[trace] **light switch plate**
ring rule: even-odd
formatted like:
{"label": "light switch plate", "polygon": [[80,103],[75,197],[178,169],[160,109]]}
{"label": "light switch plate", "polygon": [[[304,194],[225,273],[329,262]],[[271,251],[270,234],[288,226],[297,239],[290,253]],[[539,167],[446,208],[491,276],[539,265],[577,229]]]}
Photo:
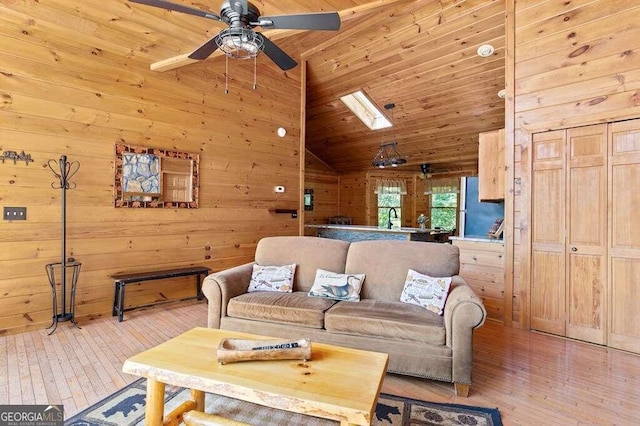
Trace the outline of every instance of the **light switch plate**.
{"label": "light switch plate", "polygon": [[27,211],[26,207],[3,207],[3,220],[11,220],[9,221],[18,220],[27,220]]}

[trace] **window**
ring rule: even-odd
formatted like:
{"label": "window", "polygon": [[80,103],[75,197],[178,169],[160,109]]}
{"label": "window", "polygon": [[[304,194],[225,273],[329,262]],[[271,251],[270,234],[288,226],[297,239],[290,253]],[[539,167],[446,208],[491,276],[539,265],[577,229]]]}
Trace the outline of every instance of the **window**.
{"label": "window", "polygon": [[377,196],[378,215],[378,226],[388,228],[390,222],[392,227],[400,227],[402,223],[402,196],[407,194],[406,186],[406,182],[402,180],[390,179],[376,179],[376,188],[374,192]]}
{"label": "window", "polygon": [[456,229],[457,225],[457,218],[460,182],[459,178],[446,178],[442,179],[425,180],[425,194],[429,195],[430,227],[451,230]]}
{"label": "window", "polygon": [[456,228],[457,216],[458,193],[436,193],[431,195],[430,200],[431,210],[430,208],[431,228],[439,228],[448,230],[452,230]]}
{"label": "window", "polygon": [[[391,223],[392,227],[401,227],[401,214],[402,194],[378,194],[378,226],[381,227],[387,228],[389,223],[389,214],[391,214]],[[396,216],[391,209],[395,210],[397,217]]]}
{"label": "window", "polygon": [[389,127],[393,127],[391,123],[387,118],[372,102],[363,91],[359,91],[340,97],[344,104],[370,129],[375,130]]}

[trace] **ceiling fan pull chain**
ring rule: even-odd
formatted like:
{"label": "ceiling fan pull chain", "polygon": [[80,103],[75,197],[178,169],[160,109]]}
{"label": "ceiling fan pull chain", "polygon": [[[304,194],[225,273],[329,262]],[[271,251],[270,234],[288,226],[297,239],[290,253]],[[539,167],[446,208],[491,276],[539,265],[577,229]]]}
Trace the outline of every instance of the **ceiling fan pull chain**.
{"label": "ceiling fan pull chain", "polygon": [[225,55],[226,59],[225,70],[225,94],[227,94],[229,93],[228,88],[228,65],[229,59],[228,61],[228,56]]}
{"label": "ceiling fan pull chain", "polygon": [[253,89],[256,90],[257,90],[257,76],[256,78],[257,70],[257,58],[258,57],[254,56],[254,74]]}

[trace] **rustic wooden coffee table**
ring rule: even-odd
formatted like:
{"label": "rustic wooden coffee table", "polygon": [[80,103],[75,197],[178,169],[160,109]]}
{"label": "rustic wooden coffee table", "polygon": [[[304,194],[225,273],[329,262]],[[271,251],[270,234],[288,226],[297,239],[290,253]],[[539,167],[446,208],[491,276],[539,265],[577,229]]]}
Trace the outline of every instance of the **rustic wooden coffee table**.
{"label": "rustic wooden coffee table", "polygon": [[312,342],[312,360],[305,362],[297,360],[254,361],[233,363],[222,365],[217,362],[216,351],[221,338],[261,339],[265,337],[210,328],[195,328],[177,337],[126,360],[123,367],[123,372],[147,378],[146,425],[163,425],[165,383],[191,389],[193,401],[189,401],[168,415],[166,420],[174,419],[183,412],[193,409],[203,411],[205,391],[283,410],[336,420],[343,424],[370,425],[388,362],[388,354],[351,349]]}

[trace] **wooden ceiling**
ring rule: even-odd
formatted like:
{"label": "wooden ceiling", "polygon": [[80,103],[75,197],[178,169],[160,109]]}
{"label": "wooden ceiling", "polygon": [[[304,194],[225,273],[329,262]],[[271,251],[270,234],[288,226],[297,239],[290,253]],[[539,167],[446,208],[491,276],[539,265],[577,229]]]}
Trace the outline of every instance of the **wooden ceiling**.
{"label": "wooden ceiling", "polygon": [[[504,100],[497,95],[505,84],[505,1],[440,1],[426,0],[399,2],[383,8],[371,9],[363,16],[346,21],[338,34],[323,43],[323,34],[307,32],[297,37],[295,42],[317,47],[307,52],[308,60],[307,120],[306,137],[307,148],[337,171],[342,172],[372,168],[371,163],[381,143],[396,140],[400,151],[409,160],[402,170],[420,170],[419,164],[428,163],[433,171],[477,171],[478,133],[504,127]],[[343,95],[362,88],[381,109],[386,103],[394,103],[393,116],[394,127],[386,130],[371,131],[349,112],[339,99]],[[476,53],[478,47],[488,42],[497,49],[491,57],[481,58]]]}
{"label": "wooden ceiling", "polygon": [[[381,143],[394,139],[409,162],[400,169],[419,171],[419,164],[428,163],[434,171],[477,171],[478,133],[504,127],[504,101],[496,95],[504,87],[505,55],[505,1],[499,0],[252,0],[263,16],[337,10],[342,16],[342,26],[339,32],[275,30],[265,31],[266,35],[299,62],[307,59],[307,110],[306,147],[314,154],[338,172],[360,171],[372,168],[371,163]],[[122,44],[125,51],[140,43],[138,57],[151,63],[189,53],[223,28],[222,24],[210,20],[120,0],[116,3],[90,0],[86,7],[112,17],[108,23],[124,33],[138,33],[140,38],[123,37],[112,42]],[[340,96],[362,88],[379,107],[394,102],[393,129],[370,131],[341,103]],[[222,0],[171,0],[218,14]],[[490,58],[476,56],[477,46],[491,43],[497,49]],[[265,58],[258,58],[258,77],[262,66],[278,68]],[[213,56],[193,67],[204,67],[221,58]],[[54,1],[63,9],[65,1]]]}

